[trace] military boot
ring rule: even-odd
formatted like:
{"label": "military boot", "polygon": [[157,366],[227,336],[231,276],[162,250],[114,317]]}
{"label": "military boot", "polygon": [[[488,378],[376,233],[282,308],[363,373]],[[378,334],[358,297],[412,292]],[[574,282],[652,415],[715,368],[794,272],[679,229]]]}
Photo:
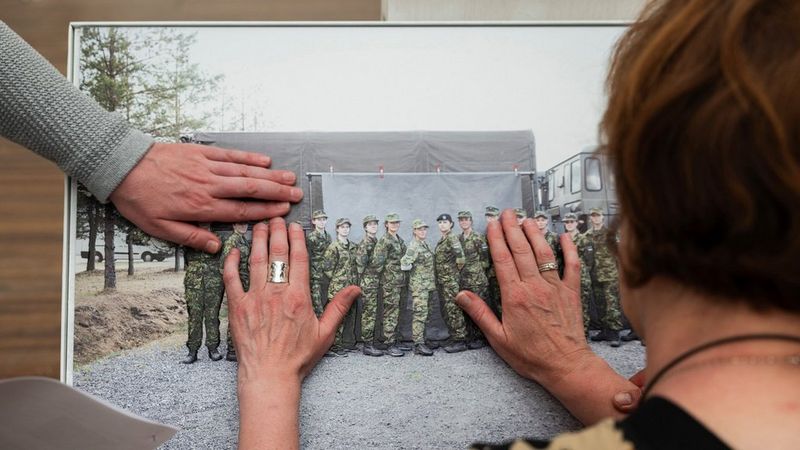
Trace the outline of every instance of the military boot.
{"label": "military boot", "polygon": [[444,347],[445,352],[450,353],[454,353],[466,351],[468,349],[466,345],[463,341],[456,341]]}
{"label": "military boot", "polygon": [[232,361],[236,362],[237,360],[237,358],[236,353],[234,349],[229,349],[226,354],[225,359],[228,361]]}
{"label": "military boot", "polygon": [[621,340],[620,333],[617,329],[616,331],[612,330],[610,331],[611,335],[608,341],[610,341],[609,345],[612,347],[616,348],[621,346]]}
{"label": "military boot", "polygon": [[198,360],[197,355],[197,350],[190,350],[186,357],[181,361],[184,364],[191,364],[197,361]]}
{"label": "military boot", "polygon": [[607,341],[612,340],[613,336],[613,332],[612,331],[607,329],[603,329],[598,333],[592,336],[591,336],[590,340],[596,342]]}
{"label": "military boot", "polygon": [[474,339],[467,344],[468,349],[473,350],[482,348],[486,346],[486,342],[482,339]]}
{"label": "military boot", "polygon": [[428,346],[423,343],[424,344],[418,344],[415,346],[414,353],[418,355],[425,356],[433,356],[434,354],[433,350],[431,350]]}
{"label": "military boot", "polygon": [[405,355],[405,353],[395,345],[393,345],[383,352],[389,356],[396,357],[401,357]]}
{"label": "military boot", "polygon": [[399,342],[396,345],[400,350],[405,351],[409,351],[413,350],[413,349],[412,345],[406,342],[401,342],[403,341]]}
{"label": "military boot", "polygon": [[625,335],[621,336],[621,340],[626,342],[636,340],[641,340],[641,339],[637,333],[632,329]]}
{"label": "military boot", "polygon": [[368,356],[379,357],[384,355],[383,351],[377,349],[371,345],[367,345],[365,344],[362,351],[363,354]]}
{"label": "military boot", "polygon": [[218,361],[222,359],[222,355],[219,352],[217,348],[209,348],[208,351],[209,358],[213,361]]}

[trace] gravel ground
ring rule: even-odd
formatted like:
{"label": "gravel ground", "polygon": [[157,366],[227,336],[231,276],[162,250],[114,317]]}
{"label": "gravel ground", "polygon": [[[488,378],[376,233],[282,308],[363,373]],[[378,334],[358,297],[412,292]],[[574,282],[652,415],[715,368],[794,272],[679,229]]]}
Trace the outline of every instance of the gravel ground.
{"label": "gravel ground", "polygon": [[[373,358],[351,352],[347,357],[324,358],[304,384],[301,408],[301,445],[307,449],[389,449],[393,448],[416,449],[465,448],[474,441],[501,441],[517,436],[549,437],[561,432],[578,428],[580,424],[539,386],[519,377],[488,348],[449,355],[438,349],[432,358],[409,354],[401,358]],[[213,362],[201,351],[199,362],[188,366],[179,363],[185,354],[181,336],[177,334],[141,348],[121,353],[75,370],[74,386],[150,419],[178,426],[182,430],[161,448],[169,449],[236,448],[238,429],[238,410],[236,402],[236,364],[225,361]],[[603,343],[592,345],[593,349],[626,377],[644,367],[644,348],[637,341],[613,349]]]}

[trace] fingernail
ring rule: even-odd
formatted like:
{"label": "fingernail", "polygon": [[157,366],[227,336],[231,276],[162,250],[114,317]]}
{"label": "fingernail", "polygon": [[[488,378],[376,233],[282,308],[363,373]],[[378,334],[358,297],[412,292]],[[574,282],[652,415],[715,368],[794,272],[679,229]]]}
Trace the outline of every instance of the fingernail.
{"label": "fingernail", "polygon": [[218,242],[214,240],[209,240],[205,247],[205,250],[207,253],[214,254],[219,250],[219,244]]}
{"label": "fingernail", "polygon": [[456,296],[455,301],[455,302],[459,307],[464,308],[468,306],[471,300],[470,299],[466,294],[461,293]]}
{"label": "fingernail", "polygon": [[621,392],[614,395],[614,401],[618,404],[622,406],[627,406],[632,404],[633,402],[633,398],[631,394],[627,392]]}
{"label": "fingernail", "polygon": [[294,202],[295,201],[300,201],[303,197],[303,192],[301,189],[297,188],[293,188],[291,192],[291,196]]}
{"label": "fingernail", "polygon": [[283,174],[283,181],[287,183],[294,183],[296,178],[294,174],[290,172],[288,172]]}

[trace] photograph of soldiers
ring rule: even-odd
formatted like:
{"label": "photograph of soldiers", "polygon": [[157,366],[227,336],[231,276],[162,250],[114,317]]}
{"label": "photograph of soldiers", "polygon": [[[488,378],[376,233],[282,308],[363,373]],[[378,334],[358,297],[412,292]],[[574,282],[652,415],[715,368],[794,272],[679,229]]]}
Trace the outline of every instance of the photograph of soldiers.
{"label": "photograph of soldiers", "polygon": [[[220,261],[221,265],[227,256],[234,247],[240,251],[239,271],[239,276],[243,287],[245,291],[249,290],[249,258],[251,245],[246,236],[248,225],[247,223],[234,223],[232,227],[234,232],[225,240]],[[225,358],[229,361],[237,361],[235,347],[231,329],[230,322],[228,322],[226,344],[227,350]]]}
{"label": "photograph of soldiers", "polygon": [[563,270],[564,266],[563,261],[563,253],[559,241],[558,235],[549,229],[549,216],[543,211],[536,211],[533,217],[538,229],[542,233],[554,254],[558,267],[559,275],[563,277]]}
{"label": "photograph of soldiers", "polygon": [[312,213],[312,217],[311,221],[314,228],[306,237],[306,243],[310,261],[310,284],[312,303],[313,308],[318,318],[321,315],[326,301],[323,290],[323,282],[322,259],[325,251],[332,241],[331,236],[326,232],[327,214],[322,210],[317,210]]}
{"label": "photograph of soldiers", "polygon": [[[203,328],[205,324],[205,341],[209,357],[212,361],[219,361],[222,357],[218,351],[220,342],[219,315],[223,294],[223,284],[220,257],[219,253],[211,254],[189,248],[185,249],[186,269],[184,280],[185,294],[188,316],[188,339],[186,344],[188,348],[188,354],[182,362],[186,364],[191,364],[197,361],[197,355],[203,339]],[[210,231],[210,223],[200,223],[200,227]]]}
{"label": "photograph of soldiers", "polygon": [[582,306],[585,336],[589,337],[590,323],[591,319],[590,310],[590,305],[594,304],[591,287],[591,279],[589,269],[593,264],[594,258],[593,254],[589,255],[587,243],[587,238],[578,231],[578,217],[573,213],[569,213],[564,216],[563,223],[565,228],[565,232],[571,237],[577,248],[581,264],[580,277],[580,286],[581,290],[580,294]]}
{"label": "photograph of soldiers", "polygon": [[[335,224],[336,238],[325,250],[322,260],[322,266],[323,274],[329,279],[328,292],[328,298],[333,298],[338,291],[348,286],[357,284],[356,249],[356,245],[348,239],[350,233],[351,223],[348,218],[338,218]],[[356,349],[355,323],[356,310],[352,306],[338,329],[331,351],[340,356],[345,355],[347,351],[352,351]]]}
{"label": "photograph of soldiers", "polygon": [[522,223],[527,216],[527,215],[526,211],[522,208],[516,208],[514,209],[516,216],[518,225],[522,225]]}
{"label": "photograph of soldiers", "polygon": [[459,291],[460,272],[465,265],[465,256],[459,238],[451,232],[453,227],[453,221],[450,214],[444,213],[437,216],[437,222],[441,235],[434,252],[434,262],[437,288],[442,306],[443,313],[450,335],[450,343],[444,347],[445,352],[452,353],[468,350],[465,343],[466,337],[466,328],[464,312],[455,303],[454,299]]}
{"label": "photograph of soldiers", "polygon": [[375,247],[377,243],[377,233],[379,221],[376,215],[369,214],[363,218],[362,223],[365,234],[356,249],[356,261],[358,276],[358,284],[362,291],[361,295],[356,305],[358,307],[357,320],[360,312],[360,321],[361,339],[364,345],[362,351],[365,355],[378,357],[383,355],[383,351],[375,348],[375,332],[378,295],[380,273],[376,271],[376,267],[371,264]]}
{"label": "photograph of soldiers", "polygon": [[[500,297],[500,291],[493,264],[491,257],[488,257],[488,267],[486,271],[488,281],[487,296],[486,300],[490,307],[497,316],[500,317],[502,309]],[[487,223],[499,220],[500,210],[495,206],[490,205],[486,207],[484,216]],[[488,239],[487,241],[487,253],[488,251]]]}
{"label": "photograph of soldiers", "polygon": [[[486,300],[488,291],[488,278],[486,274],[489,264],[488,246],[485,237],[473,230],[473,219],[471,211],[459,211],[457,217],[462,232],[459,238],[465,257],[465,263],[460,275],[460,290],[469,290]],[[483,334],[470,317],[465,317],[468,334],[467,339],[467,348],[472,349],[483,348],[486,344]]]}
{"label": "photograph of soldiers", "polygon": [[603,211],[599,208],[591,208],[590,213],[591,226],[584,234],[588,251],[593,255],[593,263],[589,268],[592,295],[599,306],[604,309],[602,313],[602,329],[600,333],[591,337],[591,341],[608,341],[612,347],[619,347],[621,343],[620,332],[623,328],[622,317],[619,301],[619,286],[617,262],[616,258],[609,248],[608,241],[610,230],[605,226]]}
{"label": "photograph of soldiers", "polygon": [[380,275],[379,282],[382,298],[382,334],[376,337],[382,348],[386,347],[385,353],[394,357],[402,357],[404,353],[399,344],[398,328],[401,298],[405,287],[405,274],[401,269],[400,261],[406,251],[406,245],[398,233],[401,223],[399,213],[390,213],[385,216],[384,222],[386,230],[384,234],[378,241],[373,252],[373,257],[369,264],[371,268]]}
{"label": "photograph of soldiers", "polygon": [[404,255],[401,259],[401,270],[409,272],[409,288],[413,304],[412,333],[415,353],[424,356],[432,356],[434,351],[425,344],[425,332],[430,313],[430,303],[436,290],[433,252],[426,241],[429,226],[420,219],[416,219],[412,222],[413,236]]}

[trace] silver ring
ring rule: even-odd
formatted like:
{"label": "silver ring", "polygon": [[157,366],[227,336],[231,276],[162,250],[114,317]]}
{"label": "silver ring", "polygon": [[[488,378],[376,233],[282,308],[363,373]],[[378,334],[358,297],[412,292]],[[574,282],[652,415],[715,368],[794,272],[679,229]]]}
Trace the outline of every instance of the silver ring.
{"label": "silver ring", "polygon": [[270,271],[269,282],[274,283],[288,283],[288,266],[285,262],[281,261],[270,261]]}
{"label": "silver ring", "polygon": [[558,269],[558,265],[554,262],[546,262],[548,263],[543,263],[537,266],[540,273],[542,273],[548,271],[556,270]]}

